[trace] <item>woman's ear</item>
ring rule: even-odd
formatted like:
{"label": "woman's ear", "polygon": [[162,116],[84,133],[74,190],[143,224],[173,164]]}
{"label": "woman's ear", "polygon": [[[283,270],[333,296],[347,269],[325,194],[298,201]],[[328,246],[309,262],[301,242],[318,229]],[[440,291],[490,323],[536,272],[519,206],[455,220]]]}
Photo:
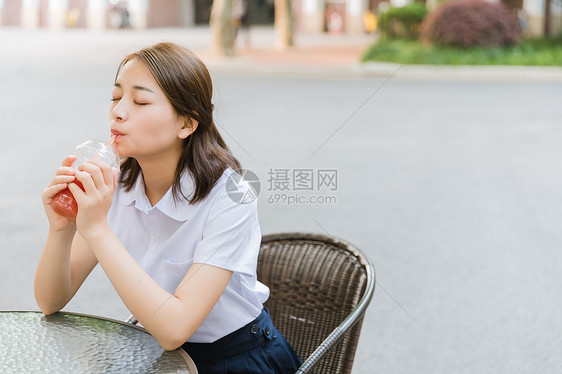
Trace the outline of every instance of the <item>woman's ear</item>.
{"label": "woman's ear", "polygon": [[179,131],[178,136],[180,139],[185,139],[192,134],[196,130],[199,122],[191,118],[185,117],[184,117],[182,121],[182,125]]}

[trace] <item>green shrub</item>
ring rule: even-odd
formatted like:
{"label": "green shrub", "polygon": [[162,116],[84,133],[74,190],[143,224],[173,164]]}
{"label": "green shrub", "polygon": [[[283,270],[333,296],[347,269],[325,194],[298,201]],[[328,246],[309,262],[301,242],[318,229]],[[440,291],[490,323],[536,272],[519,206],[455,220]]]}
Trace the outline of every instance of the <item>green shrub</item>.
{"label": "green shrub", "polygon": [[417,41],[397,40],[383,40],[373,44],[366,52],[362,59],[364,61],[385,61],[403,64],[463,65],[511,65],[544,66],[562,66],[562,39],[533,39],[525,40],[519,45],[500,47],[479,47],[468,49],[440,46],[427,46]]}
{"label": "green shrub", "polygon": [[427,9],[424,3],[417,2],[401,7],[392,7],[379,15],[379,24],[381,31],[383,37],[391,39],[414,39],[418,37],[420,24],[427,14]]}

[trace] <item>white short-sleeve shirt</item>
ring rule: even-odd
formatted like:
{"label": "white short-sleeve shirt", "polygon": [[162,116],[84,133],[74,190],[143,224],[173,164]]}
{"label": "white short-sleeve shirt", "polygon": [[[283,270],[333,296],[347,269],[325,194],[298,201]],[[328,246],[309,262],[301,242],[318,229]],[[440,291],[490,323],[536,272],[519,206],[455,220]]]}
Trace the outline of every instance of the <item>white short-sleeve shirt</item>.
{"label": "white short-sleeve shirt", "polygon": [[[257,280],[256,273],[257,259],[261,238],[256,201],[246,204],[235,203],[228,195],[226,189],[227,177],[235,171],[228,167],[204,200],[192,205],[185,200],[174,201],[171,188],[155,206],[151,206],[146,196],[141,174],[131,190],[127,193],[122,186],[118,186],[108,216],[109,226],[132,256],[141,266],[162,288],[173,294],[193,262],[207,264],[233,271],[232,276],[224,292],[201,326],[190,338],[188,342],[211,343],[254,320],[260,313],[269,295],[269,289]],[[184,172],[181,179],[182,190],[185,196],[190,196],[195,188],[189,172]]]}

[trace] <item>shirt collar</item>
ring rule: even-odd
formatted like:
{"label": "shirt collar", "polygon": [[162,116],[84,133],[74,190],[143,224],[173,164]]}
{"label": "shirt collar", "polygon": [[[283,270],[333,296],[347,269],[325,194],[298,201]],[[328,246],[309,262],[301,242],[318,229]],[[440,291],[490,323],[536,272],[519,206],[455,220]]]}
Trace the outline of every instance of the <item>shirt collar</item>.
{"label": "shirt collar", "polygon": [[[145,192],[145,187],[143,181],[142,171],[141,171],[133,187],[130,191],[124,193],[123,203],[126,205],[131,205],[147,214],[153,209],[157,209],[169,217],[177,221],[185,221],[192,217],[195,207],[187,201],[181,195],[179,201],[174,200],[171,187],[162,198],[155,206],[151,206]],[[186,169],[182,174],[180,179],[183,195],[190,198],[193,193],[194,189],[194,183],[190,174]]]}

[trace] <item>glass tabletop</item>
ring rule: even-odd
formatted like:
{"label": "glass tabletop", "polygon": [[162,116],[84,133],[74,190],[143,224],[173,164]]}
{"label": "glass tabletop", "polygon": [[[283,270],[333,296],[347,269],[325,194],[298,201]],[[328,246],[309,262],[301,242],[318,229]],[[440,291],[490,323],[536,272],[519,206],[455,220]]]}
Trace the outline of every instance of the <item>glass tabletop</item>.
{"label": "glass tabletop", "polygon": [[119,321],[76,313],[58,313],[48,316],[38,312],[0,311],[0,372],[19,373],[43,373],[47,372],[66,373],[198,373],[192,360],[183,350],[167,351],[144,329]]}

